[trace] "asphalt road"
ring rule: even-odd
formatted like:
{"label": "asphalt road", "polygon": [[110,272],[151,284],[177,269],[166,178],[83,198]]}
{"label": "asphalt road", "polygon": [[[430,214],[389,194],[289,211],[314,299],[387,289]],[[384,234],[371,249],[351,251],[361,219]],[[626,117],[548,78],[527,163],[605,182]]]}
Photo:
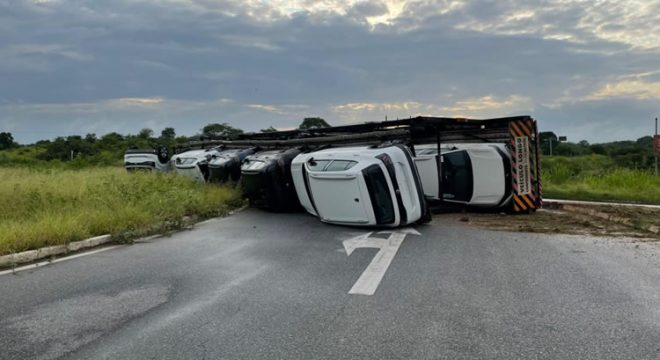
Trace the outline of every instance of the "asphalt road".
{"label": "asphalt road", "polygon": [[308,359],[660,359],[660,245],[624,243],[620,241],[586,237],[490,232],[438,217],[430,225],[417,227],[422,236],[407,235],[373,296],[347,294],[379,250],[359,247],[348,257],[341,242],[367,231],[326,225],[305,214],[270,214],[249,210],[169,237],[123,247],[11,275],[0,276],[0,359]]}

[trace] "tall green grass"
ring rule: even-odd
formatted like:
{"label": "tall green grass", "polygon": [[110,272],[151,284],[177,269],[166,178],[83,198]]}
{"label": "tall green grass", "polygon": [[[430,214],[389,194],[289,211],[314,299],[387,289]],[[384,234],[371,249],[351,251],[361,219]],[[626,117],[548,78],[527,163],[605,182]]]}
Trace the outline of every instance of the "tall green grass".
{"label": "tall green grass", "polygon": [[48,246],[63,244],[102,234],[110,233],[115,235],[142,234],[158,230],[153,224],[162,224],[170,228],[180,226],[186,216],[209,217],[223,214],[242,203],[240,192],[233,188],[198,184],[186,178],[170,174],[137,173],[129,174],[120,168],[90,168],[82,170],[72,170],[56,169],[40,170],[20,168],[0,168],[0,255]]}
{"label": "tall green grass", "polygon": [[656,204],[660,204],[660,177],[655,176],[650,170],[621,168],[610,158],[598,155],[570,157],[545,157],[542,162],[543,176],[543,189],[544,197],[551,198],[602,201],[617,201]]}
{"label": "tall green grass", "polygon": [[45,147],[35,146],[28,146],[0,151],[0,167],[29,168],[37,168],[42,169],[46,168],[53,169],[80,169],[94,167],[120,166],[124,164],[122,156],[110,151],[102,151],[92,156],[77,155],[72,161],[62,161],[57,159],[51,160],[44,160],[40,158],[46,153]]}

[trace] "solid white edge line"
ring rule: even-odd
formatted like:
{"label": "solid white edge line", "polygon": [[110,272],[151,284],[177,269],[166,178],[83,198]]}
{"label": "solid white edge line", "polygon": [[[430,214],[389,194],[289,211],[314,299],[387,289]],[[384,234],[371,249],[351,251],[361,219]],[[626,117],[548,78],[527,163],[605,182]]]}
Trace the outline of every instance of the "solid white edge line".
{"label": "solid white edge line", "polygon": [[16,268],[2,271],[0,271],[0,276],[2,275],[11,274],[22,271],[39,268],[47,265],[65,261],[89,255],[92,255],[123,246],[124,245],[115,245],[106,247],[95,250],[90,251],[77,254],[56,259],[51,261],[43,261],[38,263],[17,267]]}

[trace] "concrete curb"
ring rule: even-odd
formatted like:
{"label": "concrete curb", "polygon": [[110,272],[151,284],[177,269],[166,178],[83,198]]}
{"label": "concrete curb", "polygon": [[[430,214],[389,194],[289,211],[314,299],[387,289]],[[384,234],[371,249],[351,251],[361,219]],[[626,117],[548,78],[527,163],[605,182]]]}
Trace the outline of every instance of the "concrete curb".
{"label": "concrete curb", "polygon": [[[113,240],[110,234],[106,234],[79,241],[73,242],[66,245],[61,245],[53,246],[11,254],[0,256],[0,269],[14,266],[50,257],[95,247],[111,242]],[[247,208],[247,204],[227,213],[226,215],[209,219],[193,224],[191,228],[195,226],[204,224],[228,217]],[[145,242],[160,237],[168,235],[168,233],[157,234],[137,239],[132,242]]]}
{"label": "concrete curb", "polygon": [[46,247],[34,250],[0,256],[0,268],[14,266],[18,264],[31,262],[45,258],[64,254],[70,252],[78,251],[84,249],[98,246],[112,241],[111,235],[107,234],[79,241],[73,242],[66,245],[61,245]]}

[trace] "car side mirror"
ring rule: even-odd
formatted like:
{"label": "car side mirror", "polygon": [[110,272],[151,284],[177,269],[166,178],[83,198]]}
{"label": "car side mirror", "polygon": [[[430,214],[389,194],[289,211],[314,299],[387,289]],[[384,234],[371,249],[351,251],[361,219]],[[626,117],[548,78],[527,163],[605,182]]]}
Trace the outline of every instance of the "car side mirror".
{"label": "car side mirror", "polygon": [[314,159],[313,157],[311,158],[307,161],[307,162],[309,166],[316,166],[317,164]]}

